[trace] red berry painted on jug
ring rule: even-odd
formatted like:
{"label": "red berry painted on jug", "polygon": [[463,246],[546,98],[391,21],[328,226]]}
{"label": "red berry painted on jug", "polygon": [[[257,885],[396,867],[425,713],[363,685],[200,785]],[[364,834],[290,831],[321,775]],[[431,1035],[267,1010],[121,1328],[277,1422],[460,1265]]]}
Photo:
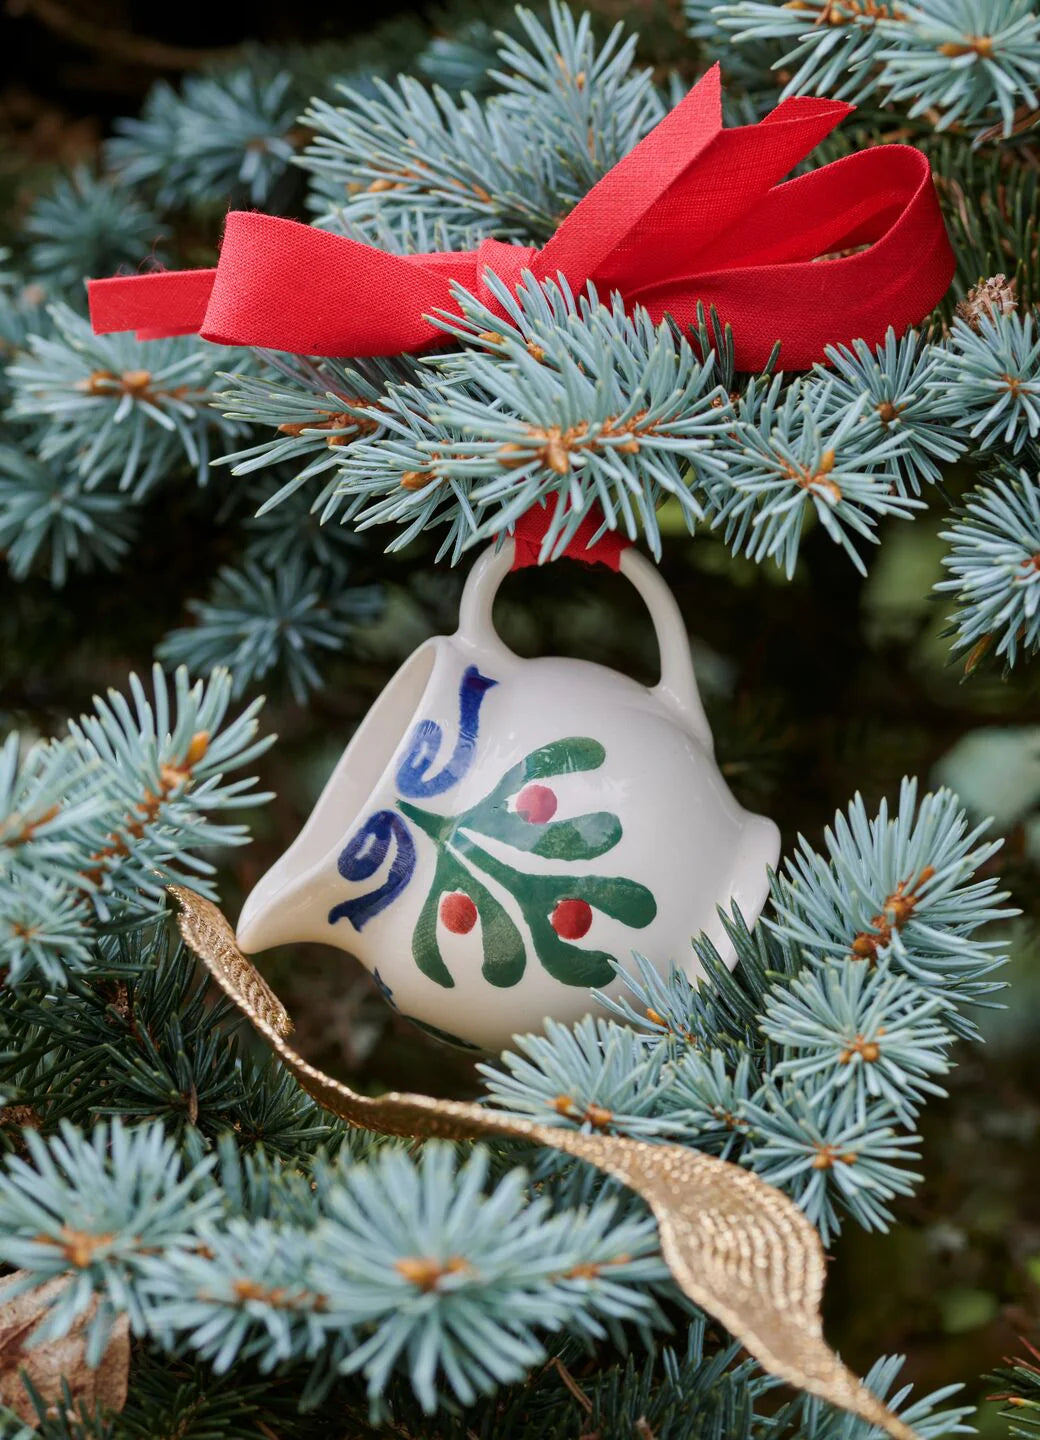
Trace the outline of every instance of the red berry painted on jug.
{"label": "red berry painted on jug", "polygon": [[538,784],[528,784],[518,795],[516,801],[516,811],[530,824],[546,824],[556,813],[558,803],[557,797],[551,788]]}
{"label": "red berry painted on jug", "polygon": [[586,901],[579,899],[563,899],[557,903],[550,917],[550,922],[553,928],[562,939],[573,940],[582,938],[590,929],[592,922],[592,909]]}
{"label": "red berry painted on jug", "polygon": [[478,916],[477,907],[471,898],[462,891],[446,893],[441,899],[439,908],[440,918],[446,929],[453,933],[463,935],[470,933],[476,924]]}

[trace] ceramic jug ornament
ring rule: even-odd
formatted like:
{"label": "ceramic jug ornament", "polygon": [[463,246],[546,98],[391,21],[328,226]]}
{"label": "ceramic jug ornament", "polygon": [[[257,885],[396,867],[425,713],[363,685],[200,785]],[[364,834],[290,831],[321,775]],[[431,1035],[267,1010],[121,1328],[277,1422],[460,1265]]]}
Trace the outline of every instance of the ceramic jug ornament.
{"label": "ceramic jug ornament", "polygon": [[737,805],[717,768],[679,607],[653,565],[629,547],[619,566],[650,609],[660,648],[661,680],[652,690],[602,665],[569,658],[520,659],[497,635],[491,618],[495,592],[511,567],[513,544],[508,542],[478,558],[464,588],[457,633],[425,641],[393,677],[343,754],[298,839],[257,884],[241,912],[236,939],[246,954],[292,942],[323,942],[353,953],[370,970],[388,1001],[404,1015],[447,1039],[497,1051],[551,1017],[570,1023],[596,1008],[590,990],[621,991],[612,960],[629,966],[636,950],[667,974],[675,962],[694,978],[701,972],[690,939],[703,930],[733,963],[716,907],[737,903],[749,923],[760,913],[780,847],[777,827]]}

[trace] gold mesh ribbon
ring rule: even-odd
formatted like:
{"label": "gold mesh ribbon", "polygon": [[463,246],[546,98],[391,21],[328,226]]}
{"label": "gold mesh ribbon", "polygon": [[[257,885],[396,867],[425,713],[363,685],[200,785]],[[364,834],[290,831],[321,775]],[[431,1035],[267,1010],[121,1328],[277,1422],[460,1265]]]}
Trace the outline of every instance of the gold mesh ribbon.
{"label": "gold mesh ribbon", "polygon": [[180,906],[179,925],[186,944],[204,963],[216,981],[318,1103],[353,1125],[381,1133],[416,1138],[439,1137],[457,1140],[508,1136],[577,1156],[630,1188],[648,1203],[658,1223],[662,1253],[679,1288],[719,1322],[774,1376],[882,1427],[895,1440],[919,1440],[915,1432],[888,1409],[837,1357],[823,1338],[820,1308],[826,1263],[818,1233],[797,1206],[780,1191],[739,1166],[679,1145],[646,1143],[629,1138],[557,1128],[498,1113],[475,1104],[393,1092],[374,1098],[363,1096],[308,1064],[286,1041],[292,1024],[284,1007],[236,944],[230,924],[216,906],[189,889],[172,885],[170,892]]}

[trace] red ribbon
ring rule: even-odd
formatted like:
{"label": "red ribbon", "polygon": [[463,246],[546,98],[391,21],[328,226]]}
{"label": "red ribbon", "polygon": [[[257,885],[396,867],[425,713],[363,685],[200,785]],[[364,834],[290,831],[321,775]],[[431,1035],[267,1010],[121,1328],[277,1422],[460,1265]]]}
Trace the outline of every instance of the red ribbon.
{"label": "red ribbon", "polygon": [[293,221],[247,212],[229,213],[217,269],[160,273],[89,281],[91,316],[96,333],[136,330],[140,339],[199,332],[206,340],[313,355],[368,356],[420,351],[446,337],[427,317],[435,311],[459,313],[449,288],[455,280],[497,310],[483,278],[488,268],[513,287],[525,267],[541,280],[563,274],[576,293],[591,279],[603,296],[617,289],[629,305],[642,304],[656,321],[669,314],[683,327],[695,323],[697,302],[714,306],[732,327],[738,369],[760,370],[779,338],[784,369],[803,369],[824,358],[824,347],[860,339],[876,345],[890,325],[900,332],[938,304],[953,277],[954,261],[924,154],[909,146],[889,145],[868,148],[782,184],[778,182],[854,108],[842,102],[804,97],[787,98],[757,125],[722,129],[720,72],[716,65],[671,112],[576,205],[541,251],[487,240],[475,251],[400,256]]}
{"label": "red ribbon", "polygon": [[[593,538],[603,529],[604,519],[601,508],[594,504],[579,524],[574,535],[559,555],[588,565],[601,564],[615,572],[619,571],[622,553],[633,543],[628,537],[616,530],[607,530],[597,539]],[[542,564],[542,545],[553,518],[553,508],[545,502],[530,508],[518,518],[513,529],[514,555],[512,567],[513,571]]]}

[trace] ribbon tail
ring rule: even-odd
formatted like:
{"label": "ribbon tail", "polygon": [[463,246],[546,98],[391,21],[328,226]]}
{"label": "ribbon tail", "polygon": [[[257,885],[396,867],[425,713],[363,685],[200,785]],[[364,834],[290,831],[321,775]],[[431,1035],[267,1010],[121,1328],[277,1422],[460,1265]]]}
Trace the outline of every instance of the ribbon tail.
{"label": "ribbon tail", "polygon": [[780,103],[762,123],[727,129],[722,126],[720,72],[717,64],[692,88],[682,101],[581,199],[540,252],[532,269],[540,279],[563,272],[574,289],[590,278],[601,288],[616,289],[627,297],[650,275],[660,284],[676,273],[690,273],[690,262],[722,232],[737,222],[850,112],[846,103],[799,96]]}
{"label": "ribbon tail", "polygon": [[94,332],[100,335],[134,330],[139,340],[143,340],[198,333],[202,328],[217,272],[215,268],[182,271],[162,271],[148,274],[87,280],[90,319]]}
{"label": "ribbon tail", "polygon": [[416,352],[445,337],[426,317],[435,310],[457,312],[450,293],[453,279],[474,288],[477,252],[401,256],[298,222],[251,212],[229,212],[217,269],[171,272],[90,281],[91,322],[98,334],[133,329],[143,339],[195,332],[216,344],[257,347],[299,354],[349,358]]}
{"label": "ribbon tail", "polygon": [[537,279],[552,278],[563,272],[574,289],[597,274],[602,264],[623,246],[629,233],[722,131],[721,68],[717,62],[664,118],[583,196],[561,223],[531,265]]}
{"label": "ribbon tail", "polygon": [[[449,274],[425,266],[426,256],[401,257],[306,224],[251,212],[229,213],[218,268],[202,336],[222,344],[245,344],[294,353],[335,357],[387,355],[420,350],[441,336],[425,317],[432,309],[452,309]],[[455,257],[464,271],[466,257]]]}

